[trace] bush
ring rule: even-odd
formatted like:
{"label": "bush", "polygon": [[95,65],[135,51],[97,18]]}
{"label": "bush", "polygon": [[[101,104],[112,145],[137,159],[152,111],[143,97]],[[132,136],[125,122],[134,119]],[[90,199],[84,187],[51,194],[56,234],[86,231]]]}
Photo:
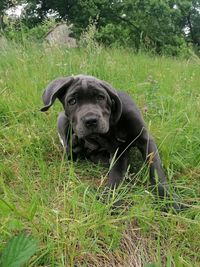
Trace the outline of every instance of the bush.
{"label": "bush", "polygon": [[39,42],[43,41],[44,37],[49,31],[51,29],[57,24],[55,20],[49,19],[48,19],[43,22],[32,28],[30,28],[23,23],[19,20],[17,20],[13,22],[9,22],[6,27],[5,32],[4,30],[3,34],[8,40],[12,40],[16,42],[33,41]]}

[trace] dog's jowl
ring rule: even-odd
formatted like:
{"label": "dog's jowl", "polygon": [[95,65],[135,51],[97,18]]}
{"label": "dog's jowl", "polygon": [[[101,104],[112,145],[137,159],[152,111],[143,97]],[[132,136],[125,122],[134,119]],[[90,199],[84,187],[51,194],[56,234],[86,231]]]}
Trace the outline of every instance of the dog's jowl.
{"label": "dog's jowl", "polygon": [[[148,162],[150,174],[150,181],[152,186],[161,198],[172,198],[156,145],[153,139],[149,133],[139,110],[129,95],[124,92],[114,89],[111,85],[106,82],[91,76],[81,75],[59,78],[51,82],[44,91],[42,98],[45,106],[40,111],[47,111],[53,104],[57,97],[63,105],[64,111],[59,114],[58,119],[58,131],[61,142],[68,155],[72,149],[73,158],[80,157],[84,157],[96,162],[108,163],[117,150],[116,158],[118,159],[113,166],[109,174],[108,187],[112,188],[117,187],[122,180],[128,165],[128,153],[131,147],[136,146],[141,151],[144,161]],[[178,203],[175,195],[173,195],[172,207],[178,211],[181,207]],[[69,147],[72,143],[72,148]]]}

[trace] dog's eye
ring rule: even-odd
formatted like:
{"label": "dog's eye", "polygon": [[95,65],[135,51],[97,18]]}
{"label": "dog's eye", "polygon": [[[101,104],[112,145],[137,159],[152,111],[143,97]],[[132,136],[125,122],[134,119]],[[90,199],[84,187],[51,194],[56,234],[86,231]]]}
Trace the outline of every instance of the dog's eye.
{"label": "dog's eye", "polygon": [[69,105],[75,105],[76,103],[76,98],[71,98],[68,102]]}
{"label": "dog's eye", "polygon": [[100,101],[105,99],[105,96],[100,94],[101,95],[97,95],[97,100],[99,100]]}

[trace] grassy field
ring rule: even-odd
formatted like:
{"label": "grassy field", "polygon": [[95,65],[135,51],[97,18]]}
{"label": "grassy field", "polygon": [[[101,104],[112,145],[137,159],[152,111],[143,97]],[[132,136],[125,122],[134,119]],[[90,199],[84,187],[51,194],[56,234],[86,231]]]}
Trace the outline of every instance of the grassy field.
{"label": "grassy field", "polygon": [[[44,47],[34,44],[20,45],[9,43],[0,48],[0,213],[0,252],[11,237],[22,231],[30,234],[39,241],[39,249],[26,266],[125,266],[200,266],[200,103],[200,60],[194,56],[187,60],[150,56],[142,54],[135,55],[130,51],[115,49],[104,49],[98,46],[72,50]],[[144,167],[141,171],[133,167],[127,174],[127,180],[115,194],[104,204],[95,199],[102,192],[106,178],[107,169],[89,162],[67,162],[61,148],[56,131],[56,119],[61,107],[60,103],[56,103],[46,115],[38,111],[42,106],[41,95],[43,90],[52,79],[61,76],[75,75],[80,73],[94,75],[109,82],[116,88],[124,90],[131,94],[141,109],[150,130],[156,141],[170,182],[189,208],[185,211],[178,214],[161,212],[161,203],[157,202],[148,190],[148,172]],[[115,214],[111,214],[111,206],[115,198],[123,198],[129,205]]]}

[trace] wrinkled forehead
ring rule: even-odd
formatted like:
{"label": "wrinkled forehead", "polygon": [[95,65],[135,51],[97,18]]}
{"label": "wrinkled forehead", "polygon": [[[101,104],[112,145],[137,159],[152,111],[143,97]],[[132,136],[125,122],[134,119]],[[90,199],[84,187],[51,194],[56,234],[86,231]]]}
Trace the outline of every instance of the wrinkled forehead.
{"label": "wrinkled forehead", "polygon": [[100,92],[105,94],[108,95],[106,90],[105,90],[101,84],[101,83],[98,79],[86,78],[76,78],[70,87],[67,92],[67,95],[70,95],[76,93],[85,93],[89,94],[92,93],[92,94],[96,93],[100,93]]}

